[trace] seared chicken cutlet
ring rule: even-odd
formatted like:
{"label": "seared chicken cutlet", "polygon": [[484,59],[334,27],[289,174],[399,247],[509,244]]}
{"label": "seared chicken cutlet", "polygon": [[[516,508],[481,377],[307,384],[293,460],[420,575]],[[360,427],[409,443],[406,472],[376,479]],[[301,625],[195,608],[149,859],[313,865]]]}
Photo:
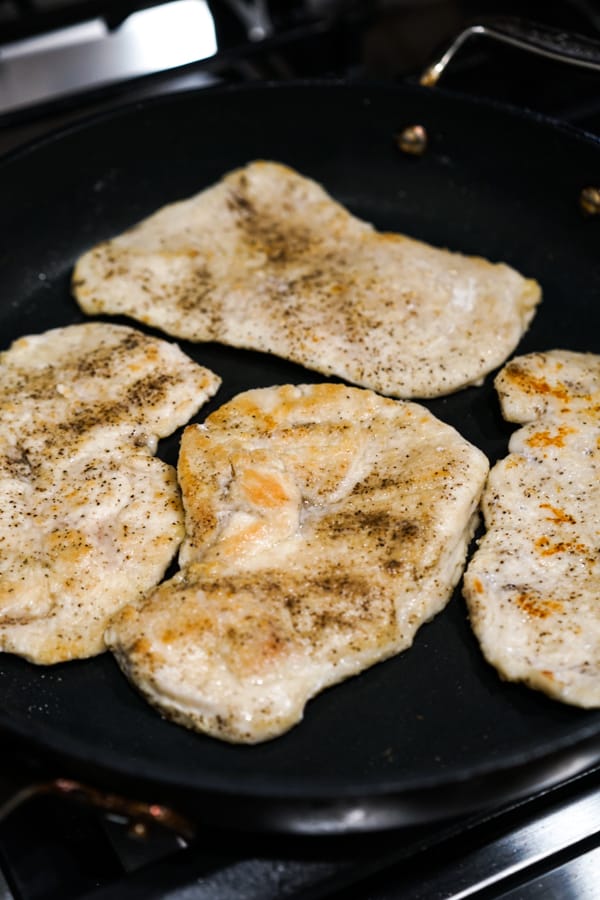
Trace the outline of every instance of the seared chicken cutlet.
{"label": "seared chicken cutlet", "polygon": [[123,313],[179,337],[197,341],[211,341],[267,352],[388,395],[407,398],[439,396],[478,382],[512,353],[532,318],[541,295],[539,285],[508,266],[439,249],[401,235],[379,233],[333,200],[318,184],[277,163],[256,162],[227,175],[221,182],[189,199],[169,205],[125,233],[93,248],[78,261],[73,275],[73,292],[82,309],[89,313]]}
{"label": "seared chicken cutlet", "polygon": [[409,647],[419,626],[444,608],[461,574],[488,465],[482,453],[421,406],[383,398],[367,390],[326,384],[261,388],[240,394],[208,417],[205,424],[185,429],[178,467],[186,518],[186,537],[180,552],[181,572],[157,588],[141,606],[130,606],[118,615],[105,636],[123,669],[151,703],[176,722],[232,742],[257,742],[280,735],[300,720],[307,700],[321,690]]}
{"label": "seared chicken cutlet", "polygon": [[554,698],[583,707],[600,707],[600,356],[559,350],[520,357],[509,363],[495,380],[505,418],[523,426],[511,436],[508,456],[493,467],[482,500],[487,531],[465,575],[464,589],[474,630],[486,658],[505,679],[524,682]]}
{"label": "seared chicken cutlet", "polygon": [[184,355],[176,346],[127,327],[89,322],[18,339],[0,358],[0,648],[41,664],[94,655],[105,649],[103,634],[109,619],[124,604],[139,599],[161,579],[183,536],[183,513],[174,469],[154,457],[158,440],[186,422],[218,387],[219,378]]}

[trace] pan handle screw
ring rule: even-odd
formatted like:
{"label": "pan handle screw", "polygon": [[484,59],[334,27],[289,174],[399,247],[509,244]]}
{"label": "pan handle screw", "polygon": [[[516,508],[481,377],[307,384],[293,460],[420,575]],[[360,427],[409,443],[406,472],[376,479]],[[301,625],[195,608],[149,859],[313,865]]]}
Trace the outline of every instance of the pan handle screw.
{"label": "pan handle screw", "polygon": [[588,216],[600,215],[600,188],[589,186],[582,189],[579,199],[579,205],[584,214]]}
{"label": "pan handle screw", "polygon": [[395,140],[398,147],[403,153],[415,156],[422,156],[426,149],[428,140],[425,128],[421,125],[411,125],[403,129],[400,133],[395,136]]}

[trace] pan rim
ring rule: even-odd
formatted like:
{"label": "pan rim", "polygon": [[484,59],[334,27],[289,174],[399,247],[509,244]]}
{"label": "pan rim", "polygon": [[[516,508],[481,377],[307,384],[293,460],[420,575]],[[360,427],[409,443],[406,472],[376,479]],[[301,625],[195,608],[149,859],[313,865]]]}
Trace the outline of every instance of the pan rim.
{"label": "pan rim", "polygon": [[108,121],[150,108],[171,104],[178,100],[184,102],[205,96],[265,93],[281,92],[286,93],[296,90],[345,92],[358,94],[372,92],[402,95],[407,93],[426,97],[437,96],[449,103],[455,102],[489,110],[558,132],[596,149],[600,147],[600,135],[595,135],[544,113],[530,108],[522,108],[494,98],[483,98],[443,86],[427,87],[408,80],[401,83],[391,83],[375,79],[352,82],[334,78],[296,78],[284,82],[267,80],[262,82],[215,84],[197,87],[188,87],[171,92],[148,96],[135,100],[117,102],[109,108],[90,112],[52,128],[47,132],[30,138],[0,156],[0,169],[5,166],[64,138]]}

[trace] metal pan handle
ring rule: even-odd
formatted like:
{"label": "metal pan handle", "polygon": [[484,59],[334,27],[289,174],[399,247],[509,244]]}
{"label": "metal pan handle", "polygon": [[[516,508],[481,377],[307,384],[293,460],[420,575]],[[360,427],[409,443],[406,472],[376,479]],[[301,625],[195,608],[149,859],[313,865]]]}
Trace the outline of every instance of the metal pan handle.
{"label": "metal pan handle", "polygon": [[474,36],[483,36],[553,60],[575,65],[600,72],[600,42],[584,36],[568,33],[553,27],[516,18],[495,17],[467,27],[459,34],[441,57],[431,64],[420,77],[420,84],[430,87],[436,84],[456,54],[467,40]]}
{"label": "metal pan handle", "polygon": [[121,795],[100,790],[94,787],[67,778],[33,779],[31,773],[22,772],[11,776],[10,780],[0,778],[0,824],[9,817],[14,811],[34,798],[45,795],[51,795],[78,802],[109,815],[117,815],[129,822],[131,829],[142,835],[146,827],[160,826],[177,835],[186,842],[192,840],[195,834],[195,825],[188,819],[172,809],[161,804],[141,802]]}

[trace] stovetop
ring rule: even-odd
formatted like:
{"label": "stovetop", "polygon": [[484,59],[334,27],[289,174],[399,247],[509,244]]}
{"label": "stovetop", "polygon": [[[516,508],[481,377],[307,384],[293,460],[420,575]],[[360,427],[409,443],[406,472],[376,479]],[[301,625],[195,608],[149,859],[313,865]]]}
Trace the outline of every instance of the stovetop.
{"label": "stovetop", "polygon": [[[0,0],[0,153],[84,115],[156,94],[215,84],[327,77],[356,81],[417,81],[425,68],[466,25],[498,15],[519,16],[600,39],[600,4],[595,0],[555,0],[549,3],[471,0],[308,0],[286,3],[261,0],[182,0],[161,4],[140,0],[47,0]],[[597,135],[600,131],[600,102],[597,73],[545,60],[484,39],[471,41],[456,57],[444,77],[444,87],[543,113]],[[266,10],[268,26],[261,40],[256,39],[255,17],[233,13],[240,8]],[[78,7],[83,21],[74,21],[68,29],[39,34],[34,28],[75,18]],[[3,21],[2,11],[8,3],[27,10],[20,19]],[[122,16],[135,7],[135,11],[121,26],[113,8],[122,1]],[[105,4],[107,9],[104,18],[87,19]],[[196,45],[180,34],[189,30],[198,35]],[[55,18],[48,12],[58,7]]]}
{"label": "stovetop", "polygon": [[[0,900],[111,900],[133,898],[148,900],[246,900],[344,898],[425,900],[475,898],[589,900],[600,897],[600,766],[555,788],[509,806],[455,821],[383,833],[320,838],[246,833],[234,824],[226,831],[200,826],[193,837],[115,812],[109,813],[45,792],[38,793],[0,822]],[[111,82],[51,97],[2,112],[3,44],[39,36],[49,28],[73,26],[100,14],[111,33],[128,14],[146,6],[137,0],[88,0],[48,3],[41,0],[0,0],[0,153],[85,115],[158,93],[232,82],[324,77],[350,80],[413,81],[465,23],[496,13],[525,15],[600,39],[600,6],[584,0],[545,3],[474,2],[366,2],[319,0],[303,3],[242,4],[223,0],[205,5],[212,16],[214,47],[185,54],[173,64],[119,77]],[[462,50],[444,78],[444,87],[537,111],[600,137],[600,75],[529,57],[517,50],[476,39]],[[7,798],[28,770],[27,759],[0,749],[0,792]],[[238,13],[244,5],[268,12],[268,18],[249,21]],[[35,763],[31,770],[33,783],[40,779]]]}
{"label": "stovetop", "polygon": [[201,826],[193,838],[120,816],[100,814],[90,807],[40,794],[19,808],[0,824],[0,899],[5,900],[255,900],[303,900],[355,898],[359,900],[443,900],[465,898],[515,900],[559,898],[563,900],[595,900],[598,896],[598,873],[600,867],[600,766],[524,801],[478,815],[429,826],[378,833],[321,838],[247,833],[233,827],[227,831]]}

